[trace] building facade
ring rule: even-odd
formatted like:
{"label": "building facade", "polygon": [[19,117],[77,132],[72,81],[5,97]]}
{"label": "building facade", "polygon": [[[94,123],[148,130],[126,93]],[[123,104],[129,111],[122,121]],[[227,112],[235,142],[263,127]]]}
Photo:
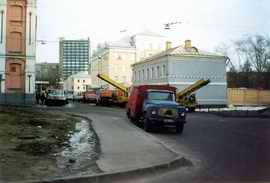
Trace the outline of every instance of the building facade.
{"label": "building facade", "polygon": [[89,73],[84,71],[85,72],[80,72],[76,74],[69,76],[64,82],[64,90],[68,93],[72,94],[76,96],[79,96],[89,88],[92,86],[91,75],[90,77]]}
{"label": "building facade", "polygon": [[59,82],[60,81],[59,64],[60,63],[49,63],[43,62],[45,63],[37,63],[36,66],[36,80],[39,81],[48,81],[49,83],[49,84],[53,85]]}
{"label": "building facade", "polygon": [[90,59],[90,39],[84,40],[66,40],[62,38],[61,37],[59,45],[60,65],[60,71],[61,77],[64,81],[65,80],[70,76],[79,72],[88,71],[89,67]]}
{"label": "building facade", "polygon": [[206,86],[195,92],[199,105],[227,105],[227,90],[226,67],[226,62],[227,58],[224,56],[214,54],[200,50],[199,50],[191,45],[191,41],[186,41],[184,46],[180,46],[173,48],[167,47],[167,50],[146,59],[140,62],[133,65],[133,85],[150,84],[168,84],[177,87],[178,91],[180,91],[192,84],[201,79],[210,79],[210,83]]}
{"label": "building facade", "polygon": [[106,88],[113,88],[109,84],[97,78],[98,73],[103,74],[104,74],[108,76],[112,79],[129,87],[132,83],[131,78],[132,78],[132,74],[131,65],[135,63],[135,48],[129,45],[121,45],[114,43],[110,44],[107,44],[103,47],[98,49],[96,53],[92,58],[91,66],[91,70],[92,82],[93,86],[99,88],[99,87]]}
{"label": "building facade", "polygon": [[96,77],[99,72],[108,76],[112,79],[127,86],[132,86],[132,70],[131,65],[139,61],[159,52],[163,51],[165,48],[165,37],[149,31],[144,32],[138,33],[132,36],[125,37],[120,40],[116,42],[105,43],[105,44],[99,46],[98,50],[94,54],[92,58],[90,69],[92,78],[93,86],[105,88],[113,88],[112,86]]}
{"label": "building facade", "polygon": [[138,33],[130,37],[131,43],[131,44],[135,46],[136,50],[136,62],[138,62],[141,60],[143,60],[155,54],[165,50],[165,46],[166,44],[167,38],[163,36],[153,32],[149,31],[143,31],[145,32]]}
{"label": "building facade", "polygon": [[36,49],[37,12],[36,4],[36,0],[1,0],[0,7],[0,81],[0,103],[5,104],[33,104],[35,91],[35,71]]}

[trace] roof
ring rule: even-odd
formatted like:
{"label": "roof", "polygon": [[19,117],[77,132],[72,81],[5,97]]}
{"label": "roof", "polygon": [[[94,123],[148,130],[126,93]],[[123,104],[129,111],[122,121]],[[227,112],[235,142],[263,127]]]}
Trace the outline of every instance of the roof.
{"label": "roof", "polygon": [[145,30],[145,31],[135,34],[134,36],[146,36],[161,37],[165,37],[161,35],[153,32],[149,30]]}
{"label": "roof", "polygon": [[105,48],[106,46],[109,47],[114,47],[129,48],[134,48],[136,47],[132,46],[131,42],[131,38],[130,36],[126,36],[119,40],[118,41],[108,42],[104,44]]}
{"label": "roof", "polygon": [[185,48],[184,46],[176,46],[178,47],[171,48],[167,50],[163,51],[145,59],[137,63],[133,64],[134,65],[135,65],[146,62],[150,61],[166,56],[186,57],[194,57],[201,58],[205,57],[210,58],[225,58],[225,56],[209,52],[197,49],[196,47]]}

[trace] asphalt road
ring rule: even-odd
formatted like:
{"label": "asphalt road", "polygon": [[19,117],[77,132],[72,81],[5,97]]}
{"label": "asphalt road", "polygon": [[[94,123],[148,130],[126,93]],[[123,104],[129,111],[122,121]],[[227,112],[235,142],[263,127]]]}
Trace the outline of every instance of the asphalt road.
{"label": "asphalt road", "polygon": [[[126,180],[123,182],[163,182],[177,183],[180,182],[202,182],[209,181],[213,182],[242,181],[270,181],[270,118],[225,118],[203,113],[188,114],[188,122],[182,135],[175,134],[169,130],[165,130],[153,133],[152,135],[193,161],[195,167],[186,168],[182,168],[162,174],[143,177],[131,180]],[[125,118],[125,113],[123,109],[113,108],[99,107],[81,104],[76,104],[60,109],[66,111],[82,113],[92,113],[101,115],[114,116]],[[129,123],[127,119],[125,120]]]}

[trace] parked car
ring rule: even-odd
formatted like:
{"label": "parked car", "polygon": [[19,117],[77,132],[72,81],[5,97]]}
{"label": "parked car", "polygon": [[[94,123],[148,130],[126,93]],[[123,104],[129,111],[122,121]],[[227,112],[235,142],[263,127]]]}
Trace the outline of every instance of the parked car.
{"label": "parked car", "polygon": [[69,101],[73,100],[73,94],[71,93],[67,93],[66,96],[67,100]]}
{"label": "parked car", "polygon": [[48,94],[45,101],[45,104],[49,106],[52,105],[64,105],[68,104],[68,101],[63,90],[59,89],[50,89],[52,90],[48,90]]}
{"label": "parked car", "polygon": [[83,95],[73,95],[73,101],[76,101],[81,102],[83,99]]}
{"label": "parked car", "polygon": [[176,132],[181,133],[183,132],[184,126],[186,122],[186,118],[185,107],[179,105],[175,100],[176,88],[166,85],[142,85],[140,86],[132,87],[127,106],[126,111],[129,119],[134,122],[142,123],[145,131],[151,131],[155,126],[164,127],[168,126],[176,128]]}
{"label": "parked car", "polygon": [[83,93],[83,102],[86,103],[95,103],[96,105],[98,98],[98,97],[96,93],[96,91],[92,90],[91,91],[87,91]]}

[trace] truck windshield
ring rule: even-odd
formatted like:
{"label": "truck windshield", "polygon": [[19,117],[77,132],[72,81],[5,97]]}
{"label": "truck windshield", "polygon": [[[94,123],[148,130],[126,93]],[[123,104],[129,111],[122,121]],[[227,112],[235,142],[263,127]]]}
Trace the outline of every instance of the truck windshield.
{"label": "truck windshield", "polygon": [[152,91],[148,93],[148,99],[151,100],[163,100],[170,101],[174,101],[175,99],[174,93],[170,92],[164,92],[156,91]]}

